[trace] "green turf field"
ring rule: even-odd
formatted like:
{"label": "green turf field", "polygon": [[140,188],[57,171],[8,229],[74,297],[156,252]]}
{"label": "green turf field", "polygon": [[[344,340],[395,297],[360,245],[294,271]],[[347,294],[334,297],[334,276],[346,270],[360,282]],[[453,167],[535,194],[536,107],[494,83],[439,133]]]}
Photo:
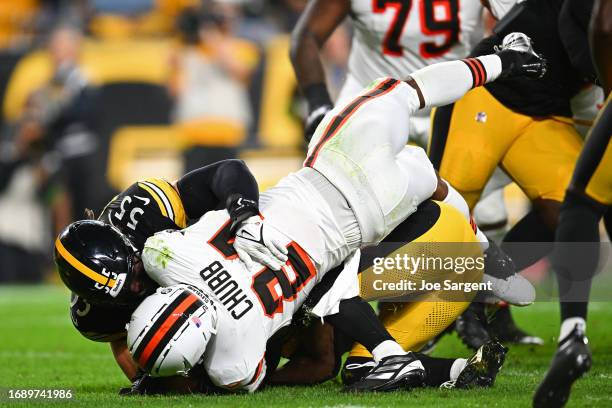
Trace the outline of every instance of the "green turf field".
{"label": "green turf field", "polygon": [[[114,362],[108,345],[85,340],[73,329],[67,313],[68,295],[66,290],[57,286],[46,285],[29,287],[0,287],[0,388],[5,396],[7,388],[72,388],[75,395],[74,400],[65,404],[71,406],[111,407],[120,406],[202,406],[284,407],[355,406],[482,407],[517,407],[530,406],[531,396],[550,359],[558,329],[557,303],[541,303],[515,312],[515,316],[521,326],[545,338],[547,345],[537,348],[516,346],[511,348],[505,365],[493,389],[466,391],[429,389],[410,392],[372,395],[347,395],[340,393],[340,384],[332,382],[317,387],[283,388],[270,389],[251,395],[205,397],[201,396],[153,397],[118,397],[117,390],[128,383]],[[612,406],[612,303],[593,303],[590,308],[589,326],[588,330],[594,356],[594,367],[587,377],[576,386],[569,406]],[[452,335],[443,339],[435,353],[439,356],[468,356],[468,350]],[[24,406],[25,403],[10,402],[3,395],[0,406]],[[30,402],[26,404],[40,406],[40,403]],[[54,407],[61,404],[46,402]]]}

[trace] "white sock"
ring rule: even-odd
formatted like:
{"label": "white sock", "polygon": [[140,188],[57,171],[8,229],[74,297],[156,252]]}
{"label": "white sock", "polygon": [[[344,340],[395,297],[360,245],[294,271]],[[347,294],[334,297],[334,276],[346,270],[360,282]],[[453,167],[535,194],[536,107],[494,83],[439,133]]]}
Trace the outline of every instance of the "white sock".
{"label": "white sock", "polygon": [[476,58],[470,58],[463,60],[443,62],[430,65],[416,71],[410,75],[415,80],[424,98],[425,107],[446,105],[456,101],[473,88],[495,80],[502,73],[502,61],[497,55],[486,55]]}
{"label": "white sock", "polygon": [[468,359],[460,358],[455,360],[451,367],[450,372],[450,380],[453,381],[457,380],[458,377],[465,367],[467,363]]}
{"label": "white sock", "polygon": [[443,202],[450,205],[454,207],[462,213],[466,219],[472,226],[475,230],[475,234],[479,242],[482,244],[483,250],[485,250],[489,247],[489,243],[487,238],[484,233],[480,230],[473,219],[470,214],[469,208],[465,200],[458,191],[451,186],[446,180],[443,180],[448,187],[448,192],[446,197]]}
{"label": "white sock", "polygon": [[389,356],[394,355],[402,355],[406,354],[402,347],[396,342],[392,340],[386,340],[381,343],[372,350],[372,354],[375,361],[378,362],[382,359]]}
{"label": "white sock", "polygon": [[560,342],[567,337],[577,325],[580,331],[586,332],[586,322],[583,318],[579,317],[572,317],[564,320],[561,324],[560,333],[558,341]]}

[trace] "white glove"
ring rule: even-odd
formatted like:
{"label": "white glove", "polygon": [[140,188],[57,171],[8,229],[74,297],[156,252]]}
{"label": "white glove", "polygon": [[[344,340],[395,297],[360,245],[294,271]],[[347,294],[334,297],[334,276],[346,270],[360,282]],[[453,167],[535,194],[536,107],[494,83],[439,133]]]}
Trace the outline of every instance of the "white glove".
{"label": "white glove", "polygon": [[287,254],[287,248],[283,245],[275,240],[270,238],[264,232],[264,224],[263,219],[259,216],[251,216],[241,223],[236,233],[235,241],[233,245],[239,257],[246,265],[248,269],[252,269],[254,261],[273,270],[280,270],[288,259]]}

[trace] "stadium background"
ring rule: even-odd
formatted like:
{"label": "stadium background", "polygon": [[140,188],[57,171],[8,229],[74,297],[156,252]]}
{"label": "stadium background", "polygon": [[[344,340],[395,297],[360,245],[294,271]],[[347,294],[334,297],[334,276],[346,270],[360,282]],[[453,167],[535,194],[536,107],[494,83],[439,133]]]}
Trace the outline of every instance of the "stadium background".
{"label": "stadium background", "polygon": [[[289,58],[290,31],[307,1],[303,0],[232,0],[214,1],[188,0],[78,0],[8,0],[0,2],[0,219],[12,222],[0,222],[0,282],[33,282],[53,278],[50,249],[53,236],[71,220],[82,218],[84,207],[98,213],[114,194],[140,178],[155,176],[173,180],[186,171],[230,156],[244,159],[255,174],[262,189],[274,184],[280,177],[300,167],[304,153],[302,123],[305,107],[299,96]],[[325,46],[324,59],[332,94],[339,89],[344,78],[350,43],[350,27],[347,23],[335,32]],[[511,221],[519,218],[527,204],[516,187],[507,191]]]}

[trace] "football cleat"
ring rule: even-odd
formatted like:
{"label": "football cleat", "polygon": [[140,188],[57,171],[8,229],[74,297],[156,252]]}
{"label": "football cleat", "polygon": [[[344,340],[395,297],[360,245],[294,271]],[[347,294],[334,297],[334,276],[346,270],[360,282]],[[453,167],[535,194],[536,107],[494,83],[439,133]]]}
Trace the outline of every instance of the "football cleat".
{"label": "football cleat", "polygon": [[459,337],[466,346],[473,350],[477,350],[488,341],[491,339],[487,330],[487,318],[485,312],[485,306],[483,303],[473,302],[462,315],[458,317],[455,323],[455,329]]}
{"label": "football cleat", "polygon": [[379,362],[363,377],[358,381],[344,388],[345,392],[383,392],[401,390],[409,390],[418,387],[425,387],[426,373],[423,364],[417,359],[413,353],[409,352],[404,355],[395,355],[386,357]]}
{"label": "football cleat", "polygon": [[342,383],[347,386],[353,384],[361,379],[376,366],[376,364],[372,357],[349,356],[346,360],[342,370],[341,375]]}
{"label": "football cleat", "polygon": [[509,343],[531,345],[543,345],[544,341],[539,337],[528,334],[518,327],[514,321],[509,307],[502,307],[494,314],[489,324],[488,330],[491,337],[503,343]]}
{"label": "football cleat", "polygon": [[521,275],[517,273],[515,265],[512,259],[494,242],[489,239],[489,246],[485,253],[485,262],[483,282],[490,282],[491,291],[490,292],[493,298],[498,299],[517,306],[526,306],[532,303],[535,299],[536,294],[535,289],[531,283]]}
{"label": "football cleat", "polygon": [[534,394],[533,405],[536,408],[563,407],[568,400],[573,383],[590,370],[592,363],[592,359],[591,352],[588,346],[588,340],[583,331],[576,327],[560,344],[554,356],[548,372]]}
{"label": "football cleat", "polygon": [[465,367],[454,382],[454,388],[467,389],[477,387],[489,387],[493,386],[497,375],[501,369],[505,360],[505,356],[508,350],[498,342],[494,341],[488,341],[478,349],[474,355],[468,359]]}
{"label": "football cleat", "polygon": [[515,32],[505,36],[501,46],[496,46],[495,50],[502,61],[503,73],[499,76],[502,78],[525,77],[537,79],[541,78],[547,73],[547,61],[534,51],[531,39],[526,34]]}

